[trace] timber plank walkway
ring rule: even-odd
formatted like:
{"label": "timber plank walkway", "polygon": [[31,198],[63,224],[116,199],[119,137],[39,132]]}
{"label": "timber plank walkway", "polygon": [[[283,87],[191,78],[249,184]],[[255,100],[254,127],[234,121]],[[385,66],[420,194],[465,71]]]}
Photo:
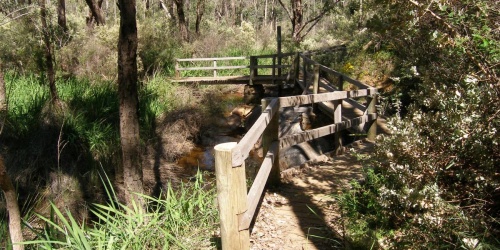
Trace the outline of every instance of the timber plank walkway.
{"label": "timber plank walkway", "polygon": [[[342,232],[340,211],[335,196],[343,189],[349,188],[349,180],[361,180],[363,176],[362,163],[349,151],[342,155],[333,157],[327,154],[321,161],[304,164],[301,168],[285,172],[282,177],[284,181],[278,189],[266,191],[250,235],[251,249],[257,250],[266,249],[278,249],[283,250],[294,249],[346,249],[341,238]],[[358,154],[367,154],[373,151],[374,143],[366,142],[356,143],[351,147]]]}

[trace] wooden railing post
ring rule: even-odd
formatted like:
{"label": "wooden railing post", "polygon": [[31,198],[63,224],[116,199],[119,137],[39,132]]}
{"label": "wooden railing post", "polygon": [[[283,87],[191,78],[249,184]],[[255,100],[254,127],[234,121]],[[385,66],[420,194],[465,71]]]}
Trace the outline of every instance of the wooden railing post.
{"label": "wooden railing post", "polygon": [[307,81],[307,62],[304,58],[303,61],[303,66],[302,64],[303,72],[303,83],[306,89],[306,91],[308,86]]}
{"label": "wooden railing post", "polygon": [[299,79],[300,61],[300,55],[298,51],[295,56],[294,64],[293,71],[294,69],[293,83],[295,84],[298,79]]}
{"label": "wooden railing post", "polygon": [[221,231],[222,250],[245,249],[249,249],[249,229],[239,230],[239,216],[243,215],[247,209],[247,190],[244,164],[236,167],[232,167],[232,150],[237,146],[236,142],[217,144],[214,149],[215,151],[215,167],[217,191],[217,196],[219,208],[220,223]]}
{"label": "wooden railing post", "polygon": [[176,58],[175,67],[175,78],[177,79],[181,78],[180,77],[179,62]]}
{"label": "wooden railing post", "polygon": [[273,56],[272,59],[272,81],[273,85],[275,84],[276,72],[276,56]]}
{"label": "wooden railing post", "polygon": [[318,94],[319,86],[319,82],[320,66],[319,64],[315,64],[313,70],[314,77],[313,84],[313,94]]}
{"label": "wooden railing post", "polygon": [[217,64],[217,60],[213,60],[213,65],[214,69],[213,73],[214,77],[217,77],[217,68],[216,70]]}
{"label": "wooden railing post", "polygon": [[278,76],[281,77],[281,69],[282,61],[281,52],[282,54],[281,47],[281,41],[282,43],[281,34],[281,26],[278,26],[277,29],[277,53],[278,67]]}
{"label": "wooden railing post", "polygon": [[[367,135],[367,139],[370,141],[375,142],[377,133],[377,119],[370,121],[370,123]],[[377,96],[378,95],[374,94],[371,99],[369,103],[367,108],[368,114],[372,114],[377,112],[376,107],[377,100]]]}
{"label": "wooden railing post", "polygon": [[[338,123],[342,122],[342,100],[337,100],[333,102],[334,106],[334,123]],[[334,133],[334,149],[335,155],[337,155],[341,154],[342,148],[341,131],[339,131]]]}
{"label": "wooden railing post", "polygon": [[[318,94],[319,90],[319,83],[320,65],[318,64],[314,64],[313,67],[313,94]],[[316,103],[312,104],[313,110],[317,110],[317,108],[318,104]]]}
{"label": "wooden railing post", "polygon": [[254,56],[250,56],[250,80],[249,84],[252,85],[255,78],[258,74],[257,63],[257,58]]}
{"label": "wooden railing post", "polygon": [[339,75],[338,80],[339,81],[338,86],[339,91],[343,91],[344,90],[343,87],[344,83],[344,79],[343,75]]}
{"label": "wooden railing post", "polygon": [[[273,141],[277,141],[279,138],[279,112],[276,112],[274,116],[271,120],[264,132],[262,136],[262,143],[264,154],[266,154],[271,145]],[[268,185],[273,186],[279,186],[281,181],[280,178],[279,155],[279,147],[275,155],[274,161],[268,180]],[[268,106],[272,99],[270,98],[264,98],[261,103],[262,105],[262,110],[265,110],[267,106]]]}

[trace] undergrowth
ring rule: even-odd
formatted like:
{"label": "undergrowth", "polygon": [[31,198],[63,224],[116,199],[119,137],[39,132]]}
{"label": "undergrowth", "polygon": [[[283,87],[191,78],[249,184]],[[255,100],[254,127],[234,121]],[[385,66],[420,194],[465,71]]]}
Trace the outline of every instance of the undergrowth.
{"label": "undergrowth", "polygon": [[[112,202],[105,204],[94,204],[91,209],[94,220],[81,223],[68,210],[62,211],[51,202],[52,213],[50,217],[39,216],[44,222],[44,229],[32,229],[38,235],[37,240],[23,243],[35,249],[182,249],[206,249],[215,247],[210,237],[215,231],[217,224],[217,210],[214,203],[215,189],[208,186],[212,185],[204,181],[200,171],[194,181],[183,184],[175,190],[170,186],[157,198],[145,195],[141,195],[148,203],[147,210],[142,210],[139,205],[130,208],[123,204]],[[113,188],[105,188],[109,201],[117,201]]]}
{"label": "undergrowth", "polygon": [[[68,209],[78,222],[88,217],[87,205],[93,203],[104,203],[109,200],[104,193],[99,174],[103,170],[113,178],[114,167],[120,161],[119,127],[119,105],[116,86],[113,82],[98,82],[73,78],[57,81],[57,88],[63,104],[59,110],[49,105],[48,86],[40,84],[38,75],[17,75],[7,72],[6,79],[9,109],[6,124],[0,138],[9,174],[16,183],[23,216],[27,216],[25,221],[33,221],[32,211],[48,216],[50,212],[49,199],[58,207]],[[145,156],[143,168],[152,167],[148,157],[154,156],[156,149],[168,162],[174,162],[176,158],[190,150],[198,133],[207,121],[209,106],[196,104],[207,97],[222,98],[222,92],[215,88],[198,89],[171,84],[165,76],[156,75],[141,83],[139,96],[140,100],[140,132]],[[6,215],[0,213],[0,244],[7,242]],[[179,179],[173,172],[170,178]],[[218,95],[208,95],[211,91]],[[0,206],[2,213],[6,210]],[[214,105],[219,103],[213,99]],[[163,145],[161,149],[156,145]]]}

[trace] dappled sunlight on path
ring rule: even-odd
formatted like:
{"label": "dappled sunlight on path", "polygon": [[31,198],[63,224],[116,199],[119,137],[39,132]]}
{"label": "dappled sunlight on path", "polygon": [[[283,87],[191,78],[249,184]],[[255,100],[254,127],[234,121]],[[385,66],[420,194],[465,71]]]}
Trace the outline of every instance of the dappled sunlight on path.
{"label": "dappled sunlight on path", "polygon": [[[286,171],[285,182],[277,190],[268,190],[263,198],[258,215],[251,233],[251,249],[344,249],[341,237],[342,231],[338,206],[335,197],[342,189],[347,188],[350,181],[355,179],[359,180],[363,178],[362,166],[353,153],[348,152],[341,156],[325,157],[322,162],[307,163],[296,169]],[[357,154],[365,154],[372,151],[374,144],[366,142],[353,145]]]}

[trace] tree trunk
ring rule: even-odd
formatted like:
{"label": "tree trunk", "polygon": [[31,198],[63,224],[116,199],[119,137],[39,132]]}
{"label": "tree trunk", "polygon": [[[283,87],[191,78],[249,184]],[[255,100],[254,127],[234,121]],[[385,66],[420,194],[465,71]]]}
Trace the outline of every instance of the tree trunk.
{"label": "tree trunk", "polygon": [[302,30],[303,22],[303,13],[302,0],[291,0],[292,4],[292,38],[295,42],[299,43],[302,39],[300,32]]}
{"label": "tree trunk", "polygon": [[185,14],[184,9],[184,1],[186,0],[174,0],[175,3],[177,8],[177,12],[179,28],[182,39],[187,42],[189,41],[189,34],[188,25]]}
{"label": "tree trunk", "polygon": [[55,76],[55,72],[53,58],[52,46],[48,28],[47,19],[46,0],[39,0],[40,8],[40,14],[42,29],[42,33],[45,50],[45,58],[47,70],[47,74],[49,81],[49,86],[51,97],[51,102],[56,105],[59,101],[59,99],[56,87]]}
{"label": "tree trunk", "polygon": [[7,115],[8,108],[7,104],[8,105],[6,97],[6,90],[3,72],[3,67],[1,61],[0,64],[0,134],[2,133],[5,123]]}
{"label": "tree trunk", "polygon": [[120,134],[122,153],[122,165],[116,172],[117,182],[120,196],[130,208],[133,202],[139,203],[140,207],[144,205],[143,200],[131,193],[143,193],[142,170],[140,151],[139,118],[138,109],[139,99],[138,101],[137,67],[137,48],[138,44],[137,31],[135,0],[119,0],[120,12],[120,25],[118,47],[118,88],[120,104],[119,112],[120,120]]}
{"label": "tree trunk", "polygon": [[200,35],[200,26],[203,14],[204,14],[205,6],[205,0],[198,0],[196,8],[196,17],[195,30],[196,34]]}
{"label": "tree trunk", "polygon": [[[17,195],[14,187],[9,177],[8,177],[3,157],[0,156],[0,187],[3,191],[5,198],[6,204],[9,220],[9,230],[10,236],[12,243],[19,243],[23,241],[20,211],[17,199]],[[20,250],[24,249],[24,245],[13,245],[13,250]]]}
{"label": "tree trunk", "polygon": [[167,4],[167,8],[169,13],[171,17],[175,24],[176,21],[176,19],[175,15],[176,17],[174,10],[174,4],[173,0],[166,0],[168,1]]}
{"label": "tree trunk", "polygon": [[267,26],[268,12],[268,0],[265,0],[264,16],[264,18],[263,22],[264,26]]}
{"label": "tree trunk", "polygon": [[[286,12],[291,22],[292,26],[292,38],[295,43],[300,43],[303,39],[320,20],[333,8],[334,4],[340,2],[340,0],[330,1],[324,1],[320,12],[314,17],[310,17],[304,22],[304,5],[302,4],[302,0],[290,0],[291,9],[288,9],[285,5],[282,0],[277,0]],[[317,8],[313,4],[314,9]]]}
{"label": "tree trunk", "polygon": [[67,27],[65,10],[66,10],[65,4],[65,0],[59,0],[58,3],[58,24],[62,29],[64,33],[67,33],[68,29]]}
{"label": "tree trunk", "polygon": [[97,3],[93,0],[85,0],[89,8],[91,14],[92,15],[87,18],[87,24],[90,28],[95,20],[98,26],[99,25],[105,25],[105,18],[101,8],[102,4],[102,0],[101,0]]}
{"label": "tree trunk", "polygon": [[167,6],[163,0],[159,0],[160,8],[162,8],[164,10],[166,18],[169,19],[173,18],[172,17],[168,8],[167,7]]}

